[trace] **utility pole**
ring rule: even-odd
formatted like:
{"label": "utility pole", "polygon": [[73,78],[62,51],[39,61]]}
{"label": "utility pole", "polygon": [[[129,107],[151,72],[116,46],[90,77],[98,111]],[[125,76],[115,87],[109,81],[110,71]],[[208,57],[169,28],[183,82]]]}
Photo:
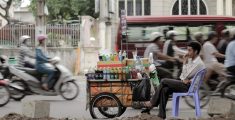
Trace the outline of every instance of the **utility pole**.
{"label": "utility pole", "polygon": [[[35,35],[35,39],[36,41],[36,37],[40,34],[46,34],[46,17],[44,9],[45,7],[45,0],[37,0],[36,7],[37,8],[36,15],[36,24]],[[37,43],[35,40],[35,47]]]}

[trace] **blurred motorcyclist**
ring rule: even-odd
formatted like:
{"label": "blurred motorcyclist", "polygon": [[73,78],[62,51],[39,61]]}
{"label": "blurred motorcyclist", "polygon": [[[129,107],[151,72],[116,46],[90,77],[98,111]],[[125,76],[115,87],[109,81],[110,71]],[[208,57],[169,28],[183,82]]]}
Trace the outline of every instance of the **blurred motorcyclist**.
{"label": "blurred motorcyclist", "polygon": [[39,43],[38,47],[36,49],[36,67],[37,71],[43,74],[47,74],[48,76],[46,80],[44,81],[42,81],[42,88],[45,90],[50,90],[53,86],[54,80],[51,78],[53,78],[55,73],[55,69],[50,66],[49,66],[45,63],[49,63],[50,62],[50,58],[45,55],[45,48],[44,50],[45,45],[45,41],[47,38],[47,36],[45,35],[39,35],[37,38],[37,39]]}
{"label": "blurred motorcyclist", "polygon": [[195,34],[193,35],[195,40],[198,41],[202,46],[204,44],[203,33],[201,32],[195,32],[197,33],[193,33]]}
{"label": "blurred motorcyclist", "polygon": [[[161,37],[162,37],[164,36],[160,33],[158,32],[154,32],[151,34],[150,41],[153,41],[153,43],[149,44],[146,49],[144,53],[144,57],[147,58],[148,58],[151,52],[153,55],[153,62],[156,66],[157,64],[158,66],[159,62],[158,60],[162,60],[175,61],[175,58],[167,55],[164,55],[159,48],[160,48],[161,43],[162,45]],[[159,71],[158,75],[161,79],[162,78],[167,75],[170,78],[172,78],[171,72],[161,67],[158,67],[158,73]]]}
{"label": "blurred motorcyclist", "polygon": [[[163,49],[163,54],[173,57],[180,56],[184,56],[186,53],[187,52],[183,50],[176,46],[175,41],[176,43],[176,37],[178,34],[178,32],[173,30],[169,31],[166,34],[167,40],[164,44]],[[161,66],[168,69],[171,69],[173,72],[174,64],[176,63],[178,69],[181,69],[182,63],[181,64],[179,59],[175,62],[174,62],[166,60],[166,62]],[[177,76],[179,76],[179,72],[180,73],[179,71]]]}
{"label": "blurred motorcyclist", "polygon": [[235,75],[235,49],[234,51],[235,43],[235,28],[234,28],[230,30],[231,35],[230,35],[232,39],[230,43],[228,45],[226,50],[225,59],[226,57],[225,62],[225,66],[228,71],[234,75]]}
{"label": "blurred motorcyclist", "polygon": [[19,58],[18,65],[21,67],[25,67],[34,68],[34,64],[28,60],[27,59],[27,58],[31,58],[35,59],[35,53],[33,52],[32,51],[29,47],[29,42],[31,37],[27,35],[24,35],[20,37],[20,50],[18,60]]}
{"label": "blurred motorcyclist", "polygon": [[[222,38],[219,42],[217,46],[218,51],[222,54],[226,54],[225,53],[227,46],[229,43],[231,39],[230,38],[229,31],[230,30],[226,29],[222,31],[221,34]],[[218,61],[222,63],[224,63],[224,60],[226,59],[222,58],[218,58]]]}
{"label": "blurred motorcyclist", "polygon": [[214,31],[212,31],[208,33],[208,37],[207,41],[203,44],[203,60],[207,68],[207,72],[205,76],[205,80],[208,82],[207,80],[210,78],[212,73],[215,72],[223,77],[226,75],[225,70],[225,69],[224,65],[218,62],[217,58],[223,58],[226,56],[218,52],[214,44],[217,42],[218,38],[217,33]]}

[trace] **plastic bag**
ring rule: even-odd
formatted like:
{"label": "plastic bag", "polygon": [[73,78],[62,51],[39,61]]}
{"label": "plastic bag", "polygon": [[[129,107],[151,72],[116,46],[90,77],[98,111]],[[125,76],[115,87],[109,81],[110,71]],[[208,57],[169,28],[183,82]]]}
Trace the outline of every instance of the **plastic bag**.
{"label": "plastic bag", "polygon": [[151,92],[150,94],[151,90],[151,86],[150,81],[149,79],[142,79],[142,80],[138,85],[134,86],[133,90],[133,94],[132,99],[134,101],[148,101],[150,100]]}

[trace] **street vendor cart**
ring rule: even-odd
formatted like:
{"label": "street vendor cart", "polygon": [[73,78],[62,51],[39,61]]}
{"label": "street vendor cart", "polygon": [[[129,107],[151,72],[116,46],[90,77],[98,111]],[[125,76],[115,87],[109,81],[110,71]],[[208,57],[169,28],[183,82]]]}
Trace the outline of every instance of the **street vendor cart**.
{"label": "street vendor cart", "polygon": [[[108,74],[106,70],[106,72],[98,73],[89,73],[85,76],[87,76],[87,108],[89,108],[90,113],[92,117],[92,118],[96,119],[105,118],[112,118],[121,116],[126,110],[127,107],[132,107],[133,103],[132,96],[133,98],[133,87],[141,82],[142,81],[136,78],[138,77],[131,77],[125,69],[126,69],[127,65],[126,63],[114,62],[100,62],[97,64],[97,68],[106,67],[121,67],[121,71],[123,72],[110,73],[109,71],[109,74],[114,74],[117,76],[122,76],[117,79],[117,77],[110,77],[113,75],[108,75],[108,76],[113,79],[107,79],[107,75],[105,78],[105,76],[99,77],[99,74]],[[88,77],[90,76],[97,76],[95,77]],[[130,70],[129,73],[131,73]],[[124,70],[124,75],[123,73]]]}
{"label": "street vendor cart", "polygon": [[90,113],[93,119],[94,118],[105,118],[103,117],[111,118],[118,117],[122,115],[125,111],[127,107],[131,107],[132,105],[132,86],[139,83],[141,81],[137,79],[129,79],[124,81],[114,80],[88,80],[87,83],[88,98],[89,108]]}

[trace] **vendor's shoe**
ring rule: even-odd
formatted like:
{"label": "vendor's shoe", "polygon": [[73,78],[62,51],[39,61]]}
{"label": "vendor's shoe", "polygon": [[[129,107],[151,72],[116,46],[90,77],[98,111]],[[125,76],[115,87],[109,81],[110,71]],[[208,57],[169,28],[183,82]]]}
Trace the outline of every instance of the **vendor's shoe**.
{"label": "vendor's shoe", "polygon": [[147,108],[143,110],[142,109],[141,113],[145,113],[150,114],[150,110],[152,109],[149,108]]}
{"label": "vendor's shoe", "polygon": [[151,109],[153,106],[150,101],[145,101],[147,102],[140,102],[140,105],[143,107]]}

